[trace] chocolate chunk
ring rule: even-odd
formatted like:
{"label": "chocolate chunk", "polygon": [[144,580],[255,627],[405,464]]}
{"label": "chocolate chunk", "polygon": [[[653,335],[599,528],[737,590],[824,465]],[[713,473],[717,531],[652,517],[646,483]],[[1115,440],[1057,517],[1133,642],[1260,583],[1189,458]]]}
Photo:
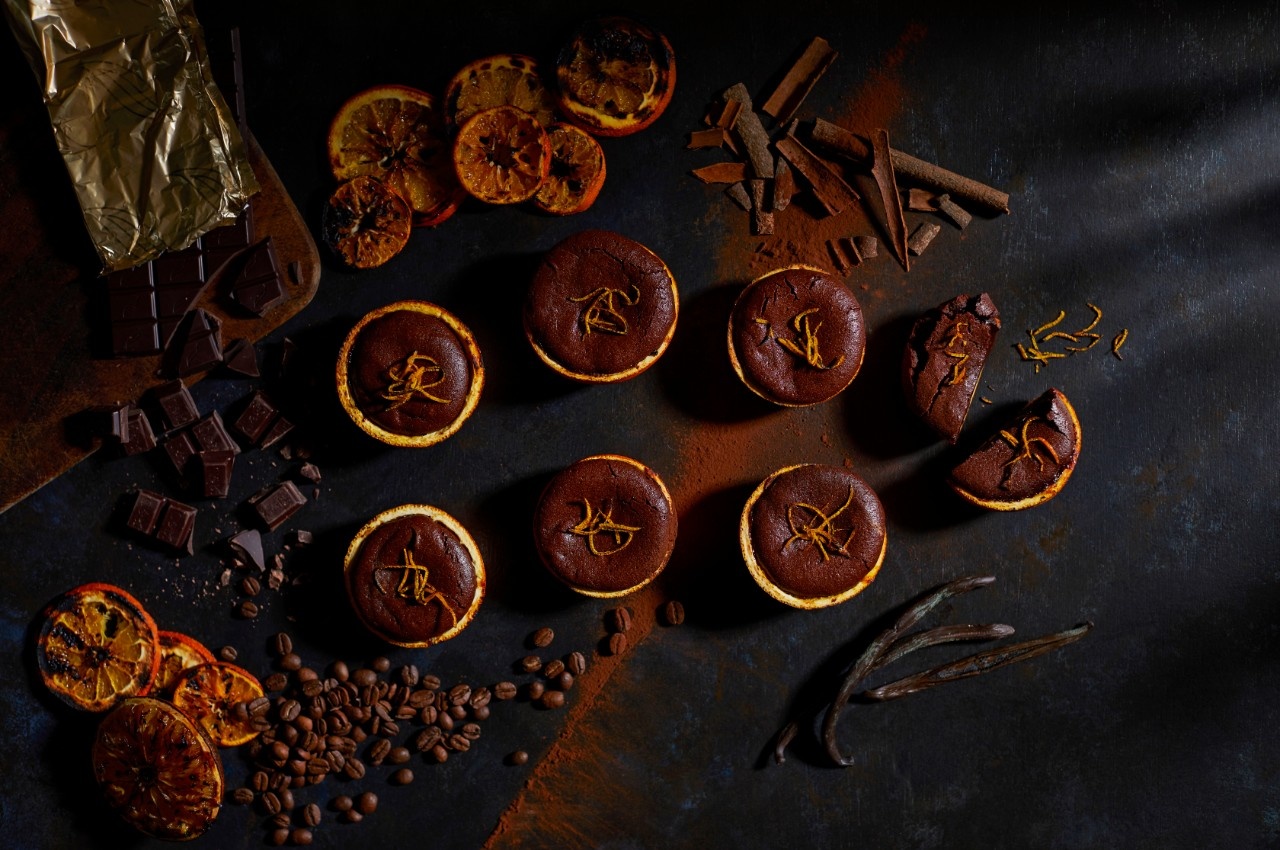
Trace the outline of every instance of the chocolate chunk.
{"label": "chocolate chunk", "polygon": [[211,498],[222,498],[228,495],[235,458],[235,452],[222,450],[200,452],[199,456],[203,485],[203,496]]}
{"label": "chocolate chunk", "polygon": [[142,410],[130,406],[128,414],[128,439],[122,444],[125,455],[133,455],[152,450],[156,445],[156,440],[149,420]]}
{"label": "chocolate chunk", "polygon": [[294,546],[301,547],[309,545],[313,542],[313,535],[311,531],[299,529],[291,535],[290,540]]}
{"label": "chocolate chunk", "polygon": [[181,478],[186,474],[189,462],[198,452],[197,448],[187,431],[181,431],[170,435],[165,440],[162,445],[177,475]]}
{"label": "chocolate chunk", "polygon": [[232,282],[229,293],[230,299],[254,315],[263,316],[267,310],[285,300],[287,296],[282,283],[280,267],[271,236],[249,251],[243,265]]}
{"label": "chocolate chunk", "polygon": [[156,527],[161,512],[166,501],[165,497],[150,490],[140,489],[138,493],[126,523],[128,527],[144,535],[151,535]]}
{"label": "chocolate chunk", "polygon": [[223,364],[228,370],[246,377],[260,377],[255,345],[245,339],[235,339],[224,351]]}
{"label": "chocolate chunk", "polygon": [[239,447],[227,431],[218,412],[213,411],[197,422],[191,429],[193,435],[200,452],[217,451],[230,451],[234,453],[239,453]]}
{"label": "chocolate chunk", "polygon": [[89,427],[93,435],[103,440],[123,444],[129,440],[129,418],[131,406],[128,402],[122,404],[101,406],[93,408],[89,411]]}
{"label": "chocolate chunk", "polygon": [[155,538],[176,550],[185,550],[190,551],[197,511],[194,507],[166,498],[164,509],[154,533]]}
{"label": "chocolate chunk", "polygon": [[266,488],[250,498],[249,503],[268,530],[274,531],[306,503],[306,499],[292,482],[286,481]]}
{"label": "chocolate chunk", "polygon": [[201,308],[197,308],[182,322],[166,351],[170,361],[169,373],[185,377],[212,367],[222,361],[221,321]]}
{"label": "chocolate chunk", "polygon": [[255,529],[248,529],[238,533],[229,539],[228,543],[232,550],[236,553],[247,563],[251,565],[261,572],[265,569],[265,557],[260,532]]}
{"label": "chocolate chunk", "polygon": [[254,392],[247,407],[235,420],[232,427],[250,442],[256,444],[266,431],[278,414],[278,410],[271,404],[261,392]]}
{"label": "chocolate chunk", "polygon": [[186,385],[180,380],[175,380],[155,388],[153,394],[162,414],[162,423],[166,432],[182,428],[196,421],[199,417],[199,411]]}
{"label": "chocolate chunk", "polygon": [[321,479],[321,474],[319,468],[314,464],[309,462],[303,464],[299,471],[299,475],[306,480],[317,484]]}

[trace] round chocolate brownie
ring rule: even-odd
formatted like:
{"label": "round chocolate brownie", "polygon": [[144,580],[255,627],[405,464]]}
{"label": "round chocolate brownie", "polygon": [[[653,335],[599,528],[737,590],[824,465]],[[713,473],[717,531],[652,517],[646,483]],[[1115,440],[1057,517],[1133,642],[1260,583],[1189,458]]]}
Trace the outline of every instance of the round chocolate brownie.
{"label": "round chocolate brownie", "polygon": [[599,455],[581,459],[556,475],[543,491],[535,513],[535,543],[542,562],[553,575],[574,590],[589,596],[610,597],[623,595],[648,583],[665,567],[673,551],[677,530],[677,518],[668,490],[655,472],[635,460],[616,455]]}
{"label": "round chocolate brownie", "polygon": [[346,591],[359,620],[378,637],[402,647],[422,647],[448,640],[467,626],[480,606],[486,582],[484,565],[478,549],[467,531],[451,516],[437,508],[424,505],[405,505],[383,512],[360,529],[349,546],[344,563]]}
{"label": "round chocolate brownie", "polygon": [[1017,510],[1041,504],[1060,492],[1073,472],[1081,451],[1081,428],[1076,412],[1065,395],[1058,390],[1051,388],[1024,408],[1014,420],[991,436],[950,473],[949,484],[963,499],[989,509],[1007,511]]}
{"label": "round chocolate brownie", "polygon": [[983,368],[1000,327],[999,314],[989,295],[985,292],[978,295],[960,295],[923,315],[913,325],[903,360],[903,385],[908,407],[936,432],[954,444],[958,439],[980,381]]}
{"label": "round chocolate brownie", "polygon": [[645,246],[620,234],[601,230],[590,230],[571,235],[546,253],[534,276],[524,307],[523,319],[526,336],[540,359],[560,374],[582,382],[616,382],[635,377],[657,361],[673,338],[678,312],[678,294],[675,280],[664,262]]}
{"label": "round chocolate brownie", "polygon": [[782,468],[759,484],[746,504],[740,520],[740,544],[746,564],[756,582],[772,597],[795,608],[812,609],[835,605],[856,595],[875,579],[885,555],[887,539],[883,509],[877,495],[858,475],[842,467],[807,464]]}
{"label": "round chocolate brownie", "polygon": [[766,400],[784,406],[805,406],[828,400],[847,388],[859,371],[865,350],[865,328],[861,308],[853,294],[839,281],[817,268],[795,266],[774,271],[752,282],[740,294],[732,310],[728,332],[729,356],[734,369],[749,389]]}
{"label": "round chocolate brownie", "polygon": [[402,301],[374,310],[361,319],[347,336],[337,363],[337,387],[343,407],[360,428],[377,439],[393,445],[418,447],[432,445],[455,433],[477,405],[484,380],[483,362],[471,332],[456,317],[437,305],[419,301]]}

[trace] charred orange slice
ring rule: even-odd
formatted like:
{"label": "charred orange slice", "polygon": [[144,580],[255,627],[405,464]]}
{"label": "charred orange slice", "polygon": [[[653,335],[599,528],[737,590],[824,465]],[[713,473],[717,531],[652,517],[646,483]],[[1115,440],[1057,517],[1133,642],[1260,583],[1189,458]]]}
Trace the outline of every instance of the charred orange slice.
{"label": "charred orange slice", "polygon": [[551,148],[549,139],[541,123],[527,112],[511,106],[500,106],[478,112],[462,126],[454,143],[453,157],[459,181],[467,192],[481,201],[494,204],[518,203],[532,198],[548,176],[551,163]]}
{"label": "charred orange slice", "polygon": [[213,662],[217,659],[203,644],[182,633],[161,630],[158,634],[160,654],[160,662],[153,690],[161,694],[167,694],[184,671],[200,664]]}
{"label": "charred orange slice", "polygon": [[178,679],[173,691],[173,703],[198,723],[214,744],[220,747],[231,747],[246,743],[260,733],[250,722],[247,712],[236,708],[265,695],[262,686],[254,676],[238,666],[225,662],[213,662],[198,665],[184,672]]}
{"label": "charred orange slice", "polygon": [[531,114],[545,127],[555,119],[555,98],[544,84],[533,57],[516,54],[500,54],[472,62],[459,71],[446,86],[444,98],[444,111],[447,119],[454,128],[459,127],[479,111],[503,105],[514,106]]}
{"label": "charred orange slice", "polygon": [[75,708],[97,712],[105,711],[127,697],[145,695],[152,687],[157,674],[160,657],[156,625],[139,601],[118,586],[102,583],[91,583],[70,590],[48,607],[37,642],[37,661],[44,683],[55,694]]}
{"label": "charred orange slice", "polygon": [[204,833],[220,812],[225,780],[220,758],[206,735],[190,718],[171,704],[152,698],[129,698],[104,717],[92,748],[93,773],[110,806],[142,833],[164,840],[191,840]]}
{"label": "charred orange slice", "polygon": [[582,25],[558,56],[556,71],[559,107],[572,121],[593,134],[612,137],[629,135],[647,127],[661,115],[671,100],[676,80],[676,68],[672,47],[664,35],[632,19],[614,16],[598,18]]}
{"label": "charred orange slice", "polygon": [[373,268],[382,265],[402,250],[407,243],[411,228],[411,211],[408,204],[400,195],[376,178],[361,175],[340,185],[330,198],[323,217],[322,230],[326,243],[345,264],[356,269]]}
{"label": "charred orange slice", "polygon": [[410,205],[416,225],[436,226],[455,213],[464,196],[453,171],[443,114],[430,94],[405,86],[387,85],[372,88],[355,95],[344,103],[330,125],[327,142],[330,165],[336,180],[345,181],[361,176],[371,176],[382,180]]}
{"label": "charred orange slice", "polygon": [[548,131],[552,151],[551,168],[547,179],[534,197],[534,204],[543,211],[558,215],[569,215],[584,211],[592,205],[604,184],[606,173],[604,152],[597,141],[589,134],[574,126],[562,123],[552,125]]}

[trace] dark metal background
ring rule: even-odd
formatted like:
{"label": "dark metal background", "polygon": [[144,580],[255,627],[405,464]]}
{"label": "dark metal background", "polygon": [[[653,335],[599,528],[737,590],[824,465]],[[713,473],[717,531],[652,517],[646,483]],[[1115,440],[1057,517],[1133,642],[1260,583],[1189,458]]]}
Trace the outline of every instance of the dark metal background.
{"label": "dark metal background", "polygon": [[[381,787],[382,808],[359,827],[321,826],[317,846],[480,847],[513,800],[521,801],[494,846],[1248,847],[1280,844],[1280,752],[1277,674],[1277,271],[1280,266],[1280,15],[1274,5],[1206,12],[1159,4],[1038,16],[990,11],[970,16],[820,2],[698,11],[663,2],[644,12],[674,43],[680,72],[672,107],[650,131],[605,143],[610,178],[590,212],[560,221],[519,209],[468,209],[436,231],[415,233],[406,252],[381,269],[355,275],[329,266],[313,304],[261,347],[269,364],[287,335],[317,379],[274,388],[318,442],[323,494],[289,525],[314,530],[318,542],[290,565],[311,584],[271,595],[258,622],[235,621],[211,545],[235,527],[239,500],[291,468],[272,453],[243,456],[230,500],[201,513],[197,555],[177,563],[122,536],[113,524],[121,495],[137,485],[173,490],[149,460],[91,459],[0,517],[4,673],[0,683],[0,843],[18,848],[145,845],[105,810],[87,769],[92,721],[56,708],[31,678],[28,628],[46,600],[81,581],[110,580],[133,590],[161,622],[217,646],[234,643],[249,669],[266,671],[266,639],[281,627],[292,631],[309,663],[367,658],[383,650],[353,623],[335,579],[350,534],[377,511],[411,500],[441,505],[473,529],[492,571],[491,594],[471,628],[430,652],[391,652],[451,679],[485,683],[504,678],[532,627],[554,625],[559,649],[595,647],[605,605],[561,592],[541,571],[528,543],[531,506],[548,474],[588,452],[621,451],[656,467],[681,501],[681,541],[663,592],[687,603],[685,627],[653,630],[621,663],[565,741],[554,743],[567,714],[499,704],[475,750],[438,768],[419,764],[413,786]],[[682,149],[713,95],[740,79],[755,93],[815,34],[841,52],[800,113],[838,119],[864,85],[902,95],[888,126],[895,146],[1010,191],[1013,215],[945,231],[907,276],[884,255],[851,277],[873,333],[865,369],[845,397],[811,410],[769,411],[746,399],[721,359],[724,316],[751,247],[744,214],[686,173],[709,158]],[[241,25],[250,125],[312,227],[330,187],[322,148],[328,120],[344,98],[367,85],[392,81],[436,90],[464,62],[503,50],[548,57],[588,4],[322,3],[231,4],[206,11],[208,25]],[[898,360],[910,317],[961,292],[986,288],[1000,306],[1006,330],[983,378],[1000,411],[1055,384],[1073,400],[1083,422],[1083,457],[1065,492],[1045,506],[1010,516],[964,509],[938,483],[952,455],[908,423],[896,391]],[[532,261],[562,237],[587,226],[612,228],[651,246],[674,270],[684,299],[675,345],[653,371],[620,387],[569,387],[544,374],[521,337],[517,315]],[[945,579],[989,570],[999,582],[954,604],[951,622],[1011,622],[1025,638],[1092,619],[1098,627],[1084,642],[1026,665],[887,705],[850,708],[842,734],[859,763],[846,771],[825,768],[810,744],[781,768],[763,766],[771,735],[796,704],[825,698],[828,681],[901,603]],[[385,450],[344,425],[327,374],[342,335],[364,311],[406,296],[440,301],[475,329],[491,375],[477,413],[454,438],[429,451]],[[813,614],[776,606],[751,584],[736,552],[735,518],[751,486],[783,463],[848,461],[881,493],[889,516],[889,555],[878,581],[851,603]],[[1100,348],[1036,375],[1006,346],[1062,309],[1087,319],[1086,300],[1105,309],[1104,334],[1131,328],[1122,363]],[[264,835],[257,815],[230,805],[198,847],[259,847]],[[211,378],[194,390],[202,409],[232,404],[249,385]],[[520,746],[550,765],[507,768],[501,756]],[[244,763],[227,754],[229,782],[244,777]]]}

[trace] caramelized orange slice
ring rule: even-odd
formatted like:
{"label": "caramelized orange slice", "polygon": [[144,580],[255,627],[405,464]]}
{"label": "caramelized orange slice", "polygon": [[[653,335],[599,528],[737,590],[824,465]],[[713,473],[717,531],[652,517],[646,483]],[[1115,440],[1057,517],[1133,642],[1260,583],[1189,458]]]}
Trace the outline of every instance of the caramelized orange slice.
{"label": "caramelized orange slice", "polygon": [[202,835],[220,812],[225,780],[220,758],[205,733],[188,717],[172,705],[154,698],[134,698],[126,700],[103,718],[92,748],[92,769],[109,805],[142,833],[165,840],[189,840]]}
{"label": "caramelized orange slice", "polygon": [[160,657],[156,624],[137,600],[121,588],[106,583],[91,583],[70,590],[48,607],[36,645],[38,666],[45,684],[51,691],[73,707],[94,712],[105,711],[127,697],[145,695],[152,687],[157,674]]}
{"label": "caramelized orange slice", "polygon": [[158,634],[160,661],[158,671],[153,690],[161,694],[167,694],[184,671],[200,664],[215,662],[215,657],[203,644],[182,633],[162,630]]}
{"label": "caramelized orange slice", "polygon": [[445,88],[444,103],[445,116],[455,129],[459,127],[479,111],[503,105],[514,106],[529,113],[546,127],[555,119],[555,98],[542,81],[535,59],[517,54],[500,54],[472,62],[456,73]]}
{"label": "caramelized orange slice", "polygon": [[648,127],[661,115],[671,100],[676,80],[676,67],[671,45],[664,35],[632,19],[621,17],[601,17],[582,25],[558,56],[556,71],[559,107],[574,123],[594,134],[605,136],[625,136]]}
{"label": "caramelized orange slice", "polygon": [[461,128],[455,141],[453,157],[459,181],[467,192],[481,201],[494,204],[518,203],[532,198],[547,177],[551,162],[551,148],[549,139],[542,125],[530,114],[512,106],[500,106],[475,113]]}
{"label": "caramelized orange slice", "polygon": [[605,181],[606,169],[604,153],[598,142],[586,132],[572,125],[560,123],[551,126],[548,131],[552,152],[551,168],[547,179],[535,195],[534,204],[543,211],[558,215],[568,215],[584,211],[592,205]]}
{"label": "caramelized orange slice", "polygon": [[464,196],[454,174],[443,116],[435,100],[430,94],[406,86],[386,85],[369,89],[354,96],[344,103],[330,125],[327,142],[330,164],[335,178],[343,182],[359,176],[371,176],[380,179],[407,201],[412,211],[415,225],[436,226],[455,213]]}
{"label": "caramelized orange slice", "polygon": [[173,703],[197,722],[217,746],[229,747],[247,743],[259,734],[250,721],[246,710],[237,708],[265,695],[262,686],[254,676],[238,666],[225,662],[213,662],[199,665],[184,672],[178,679],[173,691]]}
{"label": "caramelized orange slice", "polygon": [[407,243],[411,228],[411,211],[405,200],[385,184],[373,177],[360,176],[341,184],[331,197],[325,210],[322,226],[325,241],[339,258],[351,268],[366,269],[382,265],[402,250]]}

